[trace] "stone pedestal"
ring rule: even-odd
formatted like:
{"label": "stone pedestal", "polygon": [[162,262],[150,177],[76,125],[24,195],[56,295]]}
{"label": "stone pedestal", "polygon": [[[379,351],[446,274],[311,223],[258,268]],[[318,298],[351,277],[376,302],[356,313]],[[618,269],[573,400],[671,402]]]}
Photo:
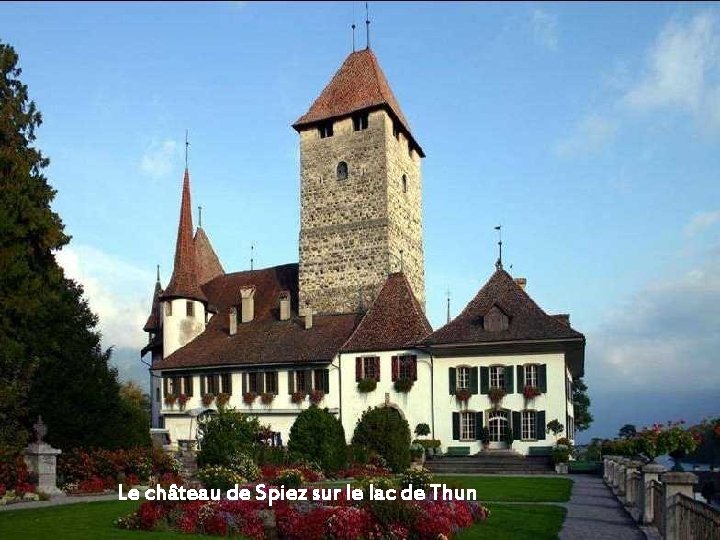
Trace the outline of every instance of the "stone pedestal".
{"label": "stone pedestal", "polygon": [[663,466],[653,462],[642,467],[642,490],[638,498],[638,505],[641,510],[641,522],[646,525],[652,523],[654,518],[654,512],[652,494],[650,490],[651,483],[655,481],[659,481],[659,475],[666,472],[667,469]]}
{"label": "stone pedestal", "polygon": [[56,458],[63,451],[53,448],[42,440],[47,431],[45,426],[40,417],[34,427],[37,435],[38,441],[29,445],[24,451],[24,458],[29,470],[37,475],[38,479],[37,491],[51,495],[63,495],[63,492],[56,486]]}
{"label": "stone pedestal", "polygon": [[635,491],[634,486],[635,476],[642,465],[641,461],[627,460],[625,467],[625,505],[630,506],[636,506],[638,494]]}
{"label": "stone pedestal", "polygon": [[679,522],[678,518],[672,510],[672,500],[678,495],[683,495],[694,500],[693,487],[698,482],[698,478],[695,474],[687,472],[668,472],[662,475],[662,481],[665,485],[666,520],[665,531],[666,535],[665,540],[680,540]]}

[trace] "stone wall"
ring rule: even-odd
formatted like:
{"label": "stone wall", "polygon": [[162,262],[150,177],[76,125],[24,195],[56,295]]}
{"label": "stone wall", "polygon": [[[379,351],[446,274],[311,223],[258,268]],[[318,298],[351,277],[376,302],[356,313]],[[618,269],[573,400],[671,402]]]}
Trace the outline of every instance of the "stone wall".
{"label": "stone wall", "polygon": [[[401,263],[420,302],[424,305],[424,266],[422,239],[420,159],[415,151],[410,155],[405,137],[396,138],[393,134],[392,121],[385,111],[370,112],[368,129],[354,132],[351,117],[335,122],[332,137],[321,138],[317,129],[308,129],[300,133],[301,159],[301,198],[300,265],[299,277],[301,313],[308,304],[317,313],[351,312],[369,306],[390,272],[400,270]],[[348,164],[347,179],[338,179],[337,168],[341,160]],[[402,174],[407,176],[408,193],[402,191]]]}

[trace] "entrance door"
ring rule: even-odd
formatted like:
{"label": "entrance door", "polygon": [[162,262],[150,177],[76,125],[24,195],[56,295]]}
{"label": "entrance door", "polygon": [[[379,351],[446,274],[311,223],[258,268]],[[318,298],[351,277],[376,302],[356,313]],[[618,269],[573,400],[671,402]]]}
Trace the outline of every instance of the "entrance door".
{"label": "entrance door", "polygon": [[488,425],[490,433],[490,448],[506,448],[506,442],[507,430],[509,429],[508,412],[500,410],[502,411],[490,411]]}

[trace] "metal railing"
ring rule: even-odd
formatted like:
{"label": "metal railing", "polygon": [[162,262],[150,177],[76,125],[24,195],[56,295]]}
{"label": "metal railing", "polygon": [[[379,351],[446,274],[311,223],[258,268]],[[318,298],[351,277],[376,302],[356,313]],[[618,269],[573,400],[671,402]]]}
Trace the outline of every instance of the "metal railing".
{"label": "metal railing", "polygon": [[679,493],[672,499],[669,509],[675,520],[675,525],[677,528],[677,538],[680,540],[720,540],[720,511],[703,502],[697,501]]}
{"label": "metal railing", "polygon": [[657,481],[653,481],[648,485],[649,495],[651,497],[653,513],[652,514],[652,523],[657,529],[659,533],[662,537],[665,537],[665,507],[666,505],[664,488],[663,484]]}

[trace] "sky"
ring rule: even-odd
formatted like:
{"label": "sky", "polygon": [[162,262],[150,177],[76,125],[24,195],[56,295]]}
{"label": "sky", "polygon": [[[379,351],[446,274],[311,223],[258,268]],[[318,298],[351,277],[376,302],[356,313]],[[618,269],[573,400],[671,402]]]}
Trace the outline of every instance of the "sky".
{"label": "sky", "polygon": [[[528,281],[527,292],[549,313],[570,313],[572,326],[587,335],[586,377],[596,422],[581,438],[615,435],[619,426],[720,415],[720,164],[720,3],[379,3],[370,3],[371,45],[426,156],[422,164],[427,313],[434,329],[445,323],[446,294],[450,292],[452,314],[456,316],[493,272],[497,253],[495,225],[502,224],[505,268]],[[203,206],[203,225],[227,271],[249,269],[250,246],[254,244],[256,268],[297,261],[299,225],[299,138],[289,125],[304,113],[351,50],[350,23],[364,21],[364,3],[0,3],[0,39],[16,48],[29,92],[45,117],[36,143],[52,161],[46,175],[58,192],[54,205],[73,241],[57,255],[67,274],[81,282],[99,319],[105,346],[115,346],[115,361],[123,378],[148,379],[138,351],[147,340],[141,329],[148,312],[158,263],[164,285],[171,274],[184,160],[184,132],[189,129],[193,204]],[[365,32],[359,31],[358,46],[365,47]]]}

